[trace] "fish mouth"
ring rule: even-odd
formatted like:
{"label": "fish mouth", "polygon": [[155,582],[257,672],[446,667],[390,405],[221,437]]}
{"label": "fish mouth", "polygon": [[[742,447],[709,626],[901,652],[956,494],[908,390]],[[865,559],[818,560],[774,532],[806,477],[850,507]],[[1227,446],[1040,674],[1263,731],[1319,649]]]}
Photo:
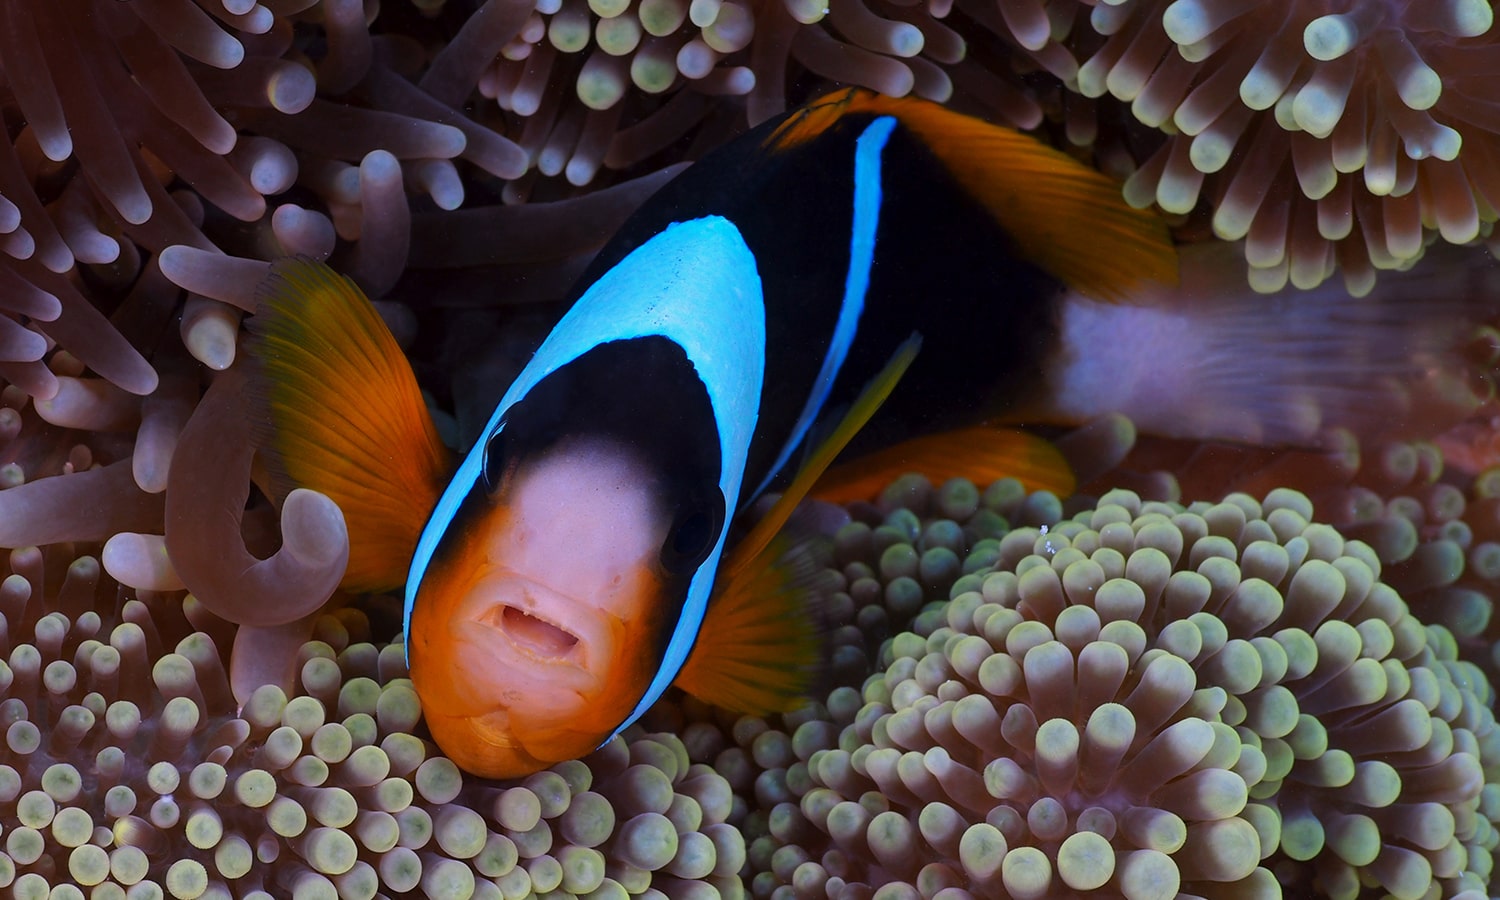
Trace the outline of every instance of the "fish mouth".
{"label": "fish mouth", "polygon": [[561,660],[570,655],[579,642],[578,636],[554,623],[547,621],[517,607],[505,604],[498,604],[486,612],[480,619],[481,623],[500,632],[518,649],[537,658]]}

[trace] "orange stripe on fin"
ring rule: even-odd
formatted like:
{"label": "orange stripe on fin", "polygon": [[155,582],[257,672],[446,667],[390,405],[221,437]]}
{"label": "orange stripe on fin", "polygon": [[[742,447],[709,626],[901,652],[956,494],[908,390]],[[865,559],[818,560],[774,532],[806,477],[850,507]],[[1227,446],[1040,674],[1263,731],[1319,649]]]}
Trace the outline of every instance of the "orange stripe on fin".
{"label": "orange stripe on fin", "polygon": [[344,513],[350,537],[350,559],[342,587],[355,592],[389,590],[402,584],[421,529],[451,473],[451,459],[436,432],[408,362],[373,306],[353,283],[322,264],[303,259],[276,261],[260,293],[257,314],[247,321],[252,369],[247,392],[257,416],[256,437],[278,503],[293,487],[313,488],[333,498]]}
{"label": "orange stripe on fin", "polygon": [[1049,442],[1021,431],[978,426],[915,438],[834,467],[812,488],[812,498],[838,504],[874,499],[887,485],[905,473],[918,472],[938,485],[953,478],[966,478],[982,488],[1000,478],[1013,477],[1030,491],[1047,490],[1061,497],[1070,496],[1077,483],[1063,455]]}
{"label": "orange stripe on fin", "polygon": [[1016,243],[1020,255],[1083,294],[1102,299],[1121,300],[1143,283],[1175,284],[1178,276],[1177,254],[1165,224],[1153,211],[1132,208],[1123,198],[1118,182],[1025,134],[976,119],[917,98],[891,98],[855,88],[835,92],[790,115],[764,143],[769,152],[787,150],[816,138],[846,114],[863,113],[894,116],[905,130],[924,144],[969,194],[979,201]]}
{"label": "orange stripe on fin", "polygon": [[915,358],[922,341],[914,334],[900,345],[889,362],[864,389],[830,435],[810,455],[784,493],[724,560],[695,646],[675,683],[701,700],[741,712],[759,714],[792,709],[810,691],[823,655],[824,636],[818,622],[819,595],[813,584],[819,569],[812,563],[808,545],[782,532],[794,511],[843,448],[882,405]]}

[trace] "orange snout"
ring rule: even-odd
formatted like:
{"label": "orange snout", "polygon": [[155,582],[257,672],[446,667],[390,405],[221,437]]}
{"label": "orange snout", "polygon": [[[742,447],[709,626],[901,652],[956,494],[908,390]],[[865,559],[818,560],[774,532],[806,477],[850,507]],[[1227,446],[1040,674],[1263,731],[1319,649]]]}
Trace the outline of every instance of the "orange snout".
{"label": "orange snout", "polygon": [[[581,757],[596,748],[628,714],[643,691],[651,673],[639,651],[647,639],[625,619],[585,605],[516,573],[495,569],[449,603],[436,595],[414,611],[411,673],[434,739],[462,769],[488,778],[526,775],[559,761]],[[644,606],[651,598],[638,595],[637,603]]]}
{"label": "orange snout", "polygon": [[564,453],[545,456],[518,474],[489,511],[463,533],[444,536],[456,542],[426,574],[412,610],[410,652],[411,675],[433,737],[446,754],[468,773],[494,778],[526,775],[559,761],[581,757],[598,747],[629,715],[655,672],[665,588],[658,559],[666,528],[650,490],[651,481],[632,463]]}

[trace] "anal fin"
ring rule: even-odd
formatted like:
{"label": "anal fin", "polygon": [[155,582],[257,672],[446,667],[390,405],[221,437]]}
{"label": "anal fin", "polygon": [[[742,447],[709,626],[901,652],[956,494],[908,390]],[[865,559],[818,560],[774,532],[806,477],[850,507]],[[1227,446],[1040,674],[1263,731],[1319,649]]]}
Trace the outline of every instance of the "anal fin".
{"label": "anal fin", "polygon": [[922,473],[937,485],[954,478],[966,478],[981,488],[1001,478],[1013,477],[1030,491],[1047,490],[1059,496],[1069,496],[1077,485],[1066,459],[1049,441],[1023,431],[977,426],[914,438],[831,468],[810,491],[815,499],[841,504],[874,498],[888,483],[909,472]]}

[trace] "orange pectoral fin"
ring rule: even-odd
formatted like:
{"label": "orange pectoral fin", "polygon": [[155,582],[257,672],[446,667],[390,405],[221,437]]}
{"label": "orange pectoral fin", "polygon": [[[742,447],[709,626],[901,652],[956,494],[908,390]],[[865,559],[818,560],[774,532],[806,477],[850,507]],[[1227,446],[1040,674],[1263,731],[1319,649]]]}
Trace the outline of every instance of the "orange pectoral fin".
{"label": "orange pectoral fin", "polygon": [[818,676],[825,652],[825,633],[818,620],[819,597],[814,585],[820,573],[809,548],[783,533],[761,548],[761,552],[720,578],[694,648],[674,684],[703,701],[745,714],[763,715],[791,710],[803,701]]}
{"label": "orange pectoral fin", "polygon": [[451,471],[450,455],[439,438],[404,355],[374,308],[354,284],[323,264],[300,258],[276,261],[262,290],[256,315],[247,321],[252,371],[247,390],[256,420],[256,444],[266,459],[272,493],[278,501],[294,488],[307,487],[331,496],[343,510],[349,530],[351,556],[342,587],[354,591],[387,590],[401,584],[421,530]]}
{"label": "orange pectoral fin", "polygon": [[914,360],[921,346],[920,335],[914,334],[897,347],[890,360],[863,390],[831,433],[811,453],[780,498],[725,559],[696,644],[676,683],[691,694],[711,703],[746,713],[762,714],[792,709],[809,693],[824,655],[825,633],[819,622],[818,567],[813,563],[810,538],[804,540],[783,531],[795,509],[841,451],[879,409]]}
{"label": "orange pectoral fin", "polygon": [[915,438],[837,466],[828,471],[810,492],[813,498],[839,504],[875,498],[884,487],[905,473],[918,472],[938,485],[952,478],[965,478],[982,487],[1007,476],[1017,479],[1030,491],[1047,490],[1061,497],[1069,496],[1076,487],[1075,477],[1064,457],[1050,442],[1024,432],[983,426],[977,426]]}

